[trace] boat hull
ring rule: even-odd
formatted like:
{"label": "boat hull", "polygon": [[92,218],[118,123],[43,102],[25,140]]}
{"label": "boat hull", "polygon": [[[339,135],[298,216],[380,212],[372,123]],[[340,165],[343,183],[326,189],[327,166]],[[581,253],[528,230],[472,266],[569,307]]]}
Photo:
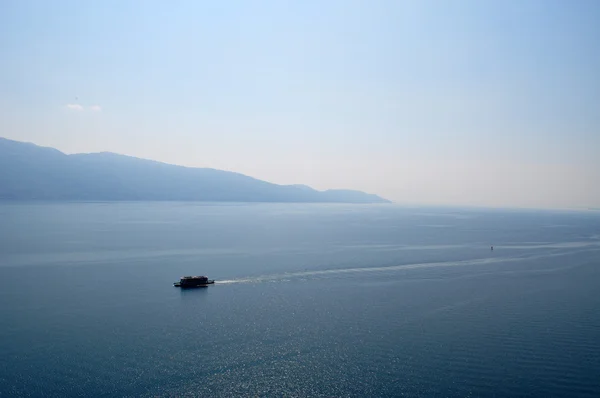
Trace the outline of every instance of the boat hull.
{"label": "boat hull", "polygon": [[214,280],[209,280],[208,282],[195,284],[196,283],[185,283],[177,282],[173,283],[174,287],[179,287],[184,289],[191,288],[196,288],[207,287],[212,284],[214,284]]}

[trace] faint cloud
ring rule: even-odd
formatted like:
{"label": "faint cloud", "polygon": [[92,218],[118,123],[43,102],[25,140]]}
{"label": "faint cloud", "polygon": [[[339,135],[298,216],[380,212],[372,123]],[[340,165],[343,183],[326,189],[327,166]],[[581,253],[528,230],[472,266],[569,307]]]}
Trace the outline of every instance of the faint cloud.
{"label": "faint cloud", "polygon": [[75,111],[83,111],[84,109],[82,105],[78,104],[67,104],[66,107],[67,109]]}
{"label": "faint cloud", "polygon": [[68,109],[68,110],[80,112],[88,110],[92,112],[100,112],[103,110],[102,109],[100,105],[84,106],[80,104],[68,104],[64,106]]}

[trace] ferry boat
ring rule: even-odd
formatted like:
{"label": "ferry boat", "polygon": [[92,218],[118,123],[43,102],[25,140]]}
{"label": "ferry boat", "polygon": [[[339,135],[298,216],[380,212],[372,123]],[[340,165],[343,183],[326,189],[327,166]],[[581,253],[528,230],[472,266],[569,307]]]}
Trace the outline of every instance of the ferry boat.
{"label": "ferry boat", "polygon": [[179,282],[174,282],[175,287],[187,288],[206,287],[211,284],[214,284],[214,280],[210,280],[205,276],[182,276]]}

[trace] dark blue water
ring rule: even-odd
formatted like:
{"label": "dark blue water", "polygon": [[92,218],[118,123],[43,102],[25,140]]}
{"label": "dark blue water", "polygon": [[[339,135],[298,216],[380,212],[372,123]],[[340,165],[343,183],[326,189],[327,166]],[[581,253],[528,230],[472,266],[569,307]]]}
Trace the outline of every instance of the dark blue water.
{"label": "dark blue water", "polygon": [[[213,205],[160,203],[0,204],[0,396],[318,396],[501,397],[600,396],[600,217],[598,213],[412,209],[393,206],[309,205]],[[206,274],[220,282],[210,288],[182,291],[171,284],[184,274]]]}

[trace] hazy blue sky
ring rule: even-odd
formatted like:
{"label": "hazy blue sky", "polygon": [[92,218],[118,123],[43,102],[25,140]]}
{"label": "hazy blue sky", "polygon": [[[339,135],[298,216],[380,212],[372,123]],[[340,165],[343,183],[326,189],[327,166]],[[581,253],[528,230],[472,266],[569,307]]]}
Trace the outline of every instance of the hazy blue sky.
{"label": "hazy blue sky", "polygon": [[110,151],[183,165],[232,170],[277,183],[304,183],[319,189],[346,187],[373,192],[402,203],[553,207],[600,206],[600,0],[404,1],[122,1],[50,1],[0,0],[0,136],[55,147],[67,153]]}

